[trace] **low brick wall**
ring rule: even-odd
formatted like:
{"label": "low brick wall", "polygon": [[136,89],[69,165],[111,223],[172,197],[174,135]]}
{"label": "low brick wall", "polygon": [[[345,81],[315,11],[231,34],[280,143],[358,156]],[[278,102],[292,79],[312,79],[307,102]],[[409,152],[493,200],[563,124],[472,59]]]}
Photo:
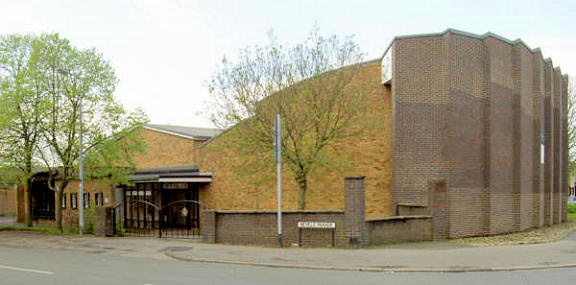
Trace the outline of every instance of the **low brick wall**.
{"label": "low brick wall", "polygon": [[395,216],[378,219],[372,219],[366,220],[368,231],[369,245],[376,245],[395,242],[402,242],[425,241],[432,239],[432,220],[431,216],[425,215],[416,215],[412,216]]}
{"label": "low brick wall", "polygon": [[[393,242],[423,241],[432,239],[432,216],[414,214],[403,216],[397,216],[375,219],[365,220],[365,205],[364,176],[349,176],[344,179],[345,211],[284,211],[282,217],[283,246],[324,247],[332,245],[333,238],[335,247],[361,248],[368,244],[374,245]],[[256,211],[252,210],[236,211],[225,211],[203,210],[201,216],[201,234],[204,242],[272,246],[278,246],[277,231],[277,211]],[[330,222],[335,223],[335,230],[329,229],[298,229],[298,222]],[[407,205],[406,209],[412,212],[420,212],[427,211],[426,207]]]}
{"label": "low brick wall", "polygon": [[[203,211],[201,217],[201,223],[202,235],[205,241],[210,242],[236,244],[244,244],[273,246],[277,246],[277,215],[275,211]],[[303,221],[324,222],[333,222],[337,225],[334,231],[335,246],[339,247],[346,246],[345,236],[344,215],[344,211],[310,211],[284,211],[282,216],[283,236],[283,242],[284,246],[290,246],[298,243],[299,239],[299,230],[296,223]],[[330,246],[332,242],[332,229],[302,229],[302,246],[307,247],[323,247]]]}

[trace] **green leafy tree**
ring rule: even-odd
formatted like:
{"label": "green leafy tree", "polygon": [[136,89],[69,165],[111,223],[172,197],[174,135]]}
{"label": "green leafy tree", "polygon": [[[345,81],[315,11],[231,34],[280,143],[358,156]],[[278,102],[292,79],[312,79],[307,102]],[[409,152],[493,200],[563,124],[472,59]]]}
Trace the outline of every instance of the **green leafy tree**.
{"label": "green leafy tree", "polygon": [[[354,120],[364,112],[362,87],[351,83],[358,74],[363,56],[357,44],[350,38],[340,39],[336,36],[322,37],[315,28],[304,42],[291,46],[284,46],[273,40],[269,46],[243,49],[235,63],[224,59],[221,66],[209,81],[209,90],[212,96],[210,119],[218,127],[226,129],[234,126],[234,133],[238,137],[230,144],[237,148],[236,154],[248,157],[255,154],[268,153],[272,150],[275,114],[280,114],[282,122],[282,150],[283,162],[291,172],[298,186],[298,209],[305,209],[308,176],[313,167],[326,164],[329,160],[324,156],[325,150],[341,139],[358,134],[351,130],[359,128],[353,125]],[[254,161],[242,165],[254,167]],[[264,162],[270,167],[270,159]]]}
{"label": "green leafy tree", "polygon": [[[42,60],[40,64],[42,86],[47,93],[45,118],[42,122],[41,147],[40,153],[45,166],[49,169],[51,180],[48,185],[56,194],[56,201],[61,201],[63,191],[71,181],[78,178],[79,139],[80,133],[79,117],[82,112],[83,148],[85,156],[86,177],[99,178],[107,183],[127,183],[128,175],[134,166],[131,160],[132,154],[143,150],[143,143],[140,138],[139,130],[148,120],[141,110],[129,114],[115,99],[113,94],[117,80],[113,69],[100,53],[93,49],[80,50],[70,45],[68,41],[56,35],[48,35],[40,47]],[[61,207],[56,207],[56,217],[58,228],[62,227]]]}
{"label": "green leafy tree", "polygon": [[[29,35],[9,35],[0,37],[0,165],[4,170],[1,178],[14,182],[22,183],[26,188],[28,200],[27,210],[31,210],[30,199],[30,190],[33,168],[39,164],[37,153],[41,130],[41,122],[44,118],[44,96],[45,92],[40,86],[38,74],[38,48],[40,39]],[[26,213],[28,226],[32,223],[32,214]]]}
{"label": "green leafy tree", "polygon": [[62,193],[71,181],[78,178],[78,167],[80,126],[79,122],[80,108],[83,107],[83,146],[85,158],[86,177],[101,178],[108,183],[127,183],[128,175],[134,166],[131,160],[132,154],[144,150],[139,130],[147,121],[146,115],[140,110],[129,113],[116,101],[113,95],[117,79],[113,69],[100,53],[93,49],[78,49],[56,34],[35,36],[22,36],[16,35],[3,37],[1,44],[2,72],[2,115],[0,115],[1,139],[0,159],[4,167],[21,169],[22,177],[29,180],[34,166],[40,166],[48,172],[50,177],[49,188],[56,193],[56,221],[58,228],[62,229],[62,214],[61,207]]}

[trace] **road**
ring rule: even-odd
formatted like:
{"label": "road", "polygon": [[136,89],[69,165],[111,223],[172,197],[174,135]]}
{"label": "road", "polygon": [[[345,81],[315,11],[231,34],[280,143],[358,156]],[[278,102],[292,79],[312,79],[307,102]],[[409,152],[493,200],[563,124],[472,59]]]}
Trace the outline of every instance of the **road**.
{"label": "road", "polygon": [[303,270],[186,262],[181,261],[146,258],[134,258],[57,249],[33,249],[0,247],[0,284],[6,285],[19,284],[65,285],[116,284],[160,285],[169,284],[317,284],[463,284],[471,285],[476,284],[552,284],[557,285],[574,283],[576,279],[576,270],[572,268],[563,269],[505,272],[443,273],[382,273]]}

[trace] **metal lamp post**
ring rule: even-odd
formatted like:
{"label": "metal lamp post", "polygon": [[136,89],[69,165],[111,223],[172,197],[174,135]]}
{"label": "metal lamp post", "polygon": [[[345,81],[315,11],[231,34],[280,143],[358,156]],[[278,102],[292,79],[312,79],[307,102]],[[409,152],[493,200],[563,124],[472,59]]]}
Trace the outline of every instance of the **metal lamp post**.
{"label": "metal lamp post", "polygon": [[[83,235],[84,221],[84,199],[83,194],[84,196],[83,173],[83,126],[82,119],[83,115],[82,110],[82,96],[79,95],[79,106],[78,110],[79,114],[79,146],[78,150],[79,162],[78,160],[79,168],[79,193],[78,197],[79,211],[79,235]],[[70,76],[70,72],[62,69],[58,69],[59,73],[66,76]]]}
{"label": "metal lamp post", "polygon": [[277,167],[277,216],[278,246],[283,248],[282,231],[282,193],[281,172],[282,168],[281,155],[282,142],[281,141],[281,119],[280,114],[277,114],[275,122],[274,143],[274,156]]}

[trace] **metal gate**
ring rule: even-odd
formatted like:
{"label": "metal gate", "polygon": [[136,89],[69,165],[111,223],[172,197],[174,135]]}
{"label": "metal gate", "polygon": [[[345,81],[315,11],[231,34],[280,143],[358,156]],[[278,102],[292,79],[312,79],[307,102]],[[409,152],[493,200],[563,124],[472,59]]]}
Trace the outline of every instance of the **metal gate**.
{"label": "metal gate", "polygon": [[191,183],[138,183],[134,187],[124,188],[123,219],[123,235],[128,236],[169,238],[176,238],[187,239],[200,237],[199,211],[198,194],[198,187]]}

